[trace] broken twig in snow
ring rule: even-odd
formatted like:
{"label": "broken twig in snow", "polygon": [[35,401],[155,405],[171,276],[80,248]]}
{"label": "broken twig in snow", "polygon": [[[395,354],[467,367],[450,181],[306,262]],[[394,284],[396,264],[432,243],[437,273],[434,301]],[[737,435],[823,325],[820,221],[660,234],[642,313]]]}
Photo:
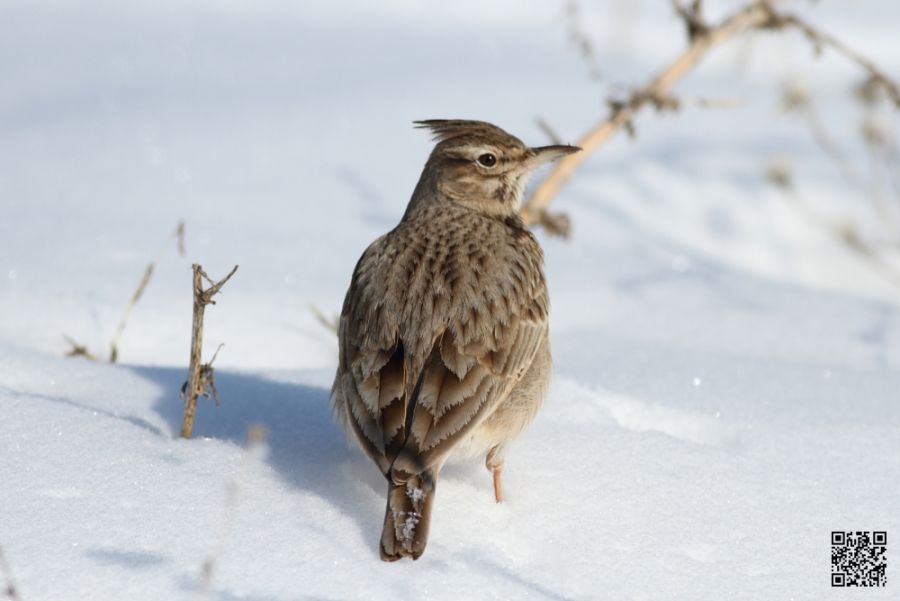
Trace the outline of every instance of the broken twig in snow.
{"label": "broken twig in snow", "polygon": [[[217,392],[214,385],[212,364],[219,350],[207,364],[202,364],[202,350],[203,324],[205,307],[210,304],[215,304],[213,298],[222,288],[238,269],[237,265],[220,281],[214,282],[203,270],[199,264],[193,264],[193,315],[191,345],[188,380],[181,390],[185,404],[181,434],[182,438],[191,438],[195,414],[197,397],[202,394],[208,397],[210,388],[218,406]],[[204,278],[210,284],[209,288],[203,289],[203,283]]]}

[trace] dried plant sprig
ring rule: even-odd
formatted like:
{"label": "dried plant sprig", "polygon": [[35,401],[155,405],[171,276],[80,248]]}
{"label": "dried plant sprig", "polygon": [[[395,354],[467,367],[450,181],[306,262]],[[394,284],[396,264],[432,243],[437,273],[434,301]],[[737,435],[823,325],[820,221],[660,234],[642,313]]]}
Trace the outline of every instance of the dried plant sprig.
{"label": "dried plant sprig", "polygon": [[801,117],[812,135],[814,141],[835,166],[847,184],[859,190],[862,196],[868,199],[869,205],[878,221],[890,230],[890,234],[896,236],[900,228],[897,217],[896,211],[892,211],[886,192],[878,177],[882,163],[889,175],[893,172],[890,159],[884,150],[884,146],[889,144],[889,136],[872,117],[873,106],[870,94],[880,94],[865,84],[857,89],[857,95],[868,113],[861,126],[860,133],[868,153],[870,177],[866,178],[853,164],[836,136],[829,131],[829,121],[823,118],[817,107],[817,102],[804,85],[792,80],[784,85],[782,93],[781,104],[784,111]]}
{"label": "dried plant sprig", "polygon": [[[220,402],[215,384],[215,371],[213,364],[218,355],[219,351],[224,347],[224,343],[220,343],[210,361],[201,365],[200,370],[200,379],[199,386],[201,391],[200,394],[206,398],[212,397],[216,407],[220,407]],[[182,386],[181,391],[182,400],[186,400],[187,391],[189,383],[185,381]]]}
{"label": "dried plant sprig", "polygon": [[84,344],[83,346],[67,335],[63,335],[63,339],[70,345],[70,350],[66,352],[66,357],[84,357],[89,360],[96,362],[97,358]]}
{"label": "dried plant sprig", "polygon": [[564,144],[562,139],[551,125],[544,119],[540,117],[536,117],[535,122],[539,129],[547,136],[548,140],[551,144],[560,145]]}
{"label": "dried plant sprig", "polygon": [[126,326],[132,310],[140,299],[153,274],[155,268],[155,264],[151,262],[145,269],[144,273],[137,287],[128,303],[120,320],[110,344],[110,349],[109,362],[114,363],[117,361],[119,340]]}
{"label": "dried plant sprig", "polygon": [[845,219],[835,219],[820,212],[804,199],[794,184],[790,167],[783,159],[767,165],[764,178],[784,193],[785,198],[798,215],[806,221],[827,232],[838,242],[859,258],[873,270],[894,285],[900,287],[900,270],[883,259],[876,246],[866,241],[855,225]]}
{"label": "dried plant sprig", "polygon": [[148,264],[138,285],[125,308],[110,344],[109,363],[115,363],[118,358],[119,342],[129,320],[132,310],[143,294],[153,275],[156,266],[161,260],[168,247],[174,242],[181,257],[185,255],[184,233],[186,224],[183,220],[178,223],[174,232],[170,235],[153,260]]}
{"label": "dried plant sprig", "polygon": [[544,180],[536,187],[521,209],[522,218],[530,225],[540,225],[542,212],[582,163],[620,129],[624,129],[631,135],[635,134],[633,119],[635,114],[649,104],[660,110],[676,110],[680,104],[671,94],[672,87],[692,70],[712,48],[724,42],[753,31],[798,29],[818,48],[830,47],[863,68],[871,80],[870,85],[882,90],[896,105],[900,107],[900,88],[870,60],[849,48],[833,36],[819,30],[795,15],[778,12],[775,7],[777,0],[756,0],[735,11],[716,25],[710,25],[704,20],[701,2],[694,2],[688,8],[680,0],[672,0],[675,9],[688,28],[689,43],[687,48],[646,85],[634,89],[626,99],[614,99],[609,102],[610,112],[608,118],[587,131],[576,143],[585,151],[570,155],[556,163]]}
{"label": "dried plant sprig", "polygon": [[679,0],[673,0],[673,4],[677,14],[681,17],[686,27],[687,36],[689,41],[693,41],[697,37],[708,34],[710,27],[704,18],[702,0],[693,0],[690,6],[686,6]]}
{"label": "dried plant sprig", "polygon": [[319,323],[335,335],[338,333],[340,316],[335,316],[331,318],[327,317],[318,307],[310,303],[309,308],[310,311]]}
{"label": "dried plant sprig", "polygon": [[522,218],[529,224],[537,224],[541,212],[589,155],[608,140],[621,128],[634,132],[632,121],[635,114],[647,104],[652,104],[659,110],[671,109],[677,106],[670,92],[674,85],[695,67],[711,48],[751,30],[758,28],[770,18],[770,7],[767,2],[756,1],[737,11],[717,25],[708,27],[703,33],[697,33],[684,51],[645,85],[632,91],[627,99],[610,101],[610,114],[608,118],[586,132],[576,143],[585,151],[570,155],[558,161],[543,181],[537,186],[522,208]]}
{"label": "dried plant sprig", "polygon": [[795,14],[776,11],[771,5],[766,5],[769,15],[768,19],[761,25],[764,29],[783,30],[792,28],[798,30],[809,40],[817,54],[821,53],[825,48],[830,48],[865,70],[869,76],[869,87],[879,88],[885,92],[897,108],[900,108],[900,87],[870,59],[850,48],[833,35],[819,29]]}
{"label": "dried plant sprig", "polygon": [[564,9],[565,15],[568,22],[568,36],[570,41],[575,47],[588,69],[589,78],[596,81],[601,79],[601,71],[597,62],[593,43],[590,37],[581,27],[581,8],[579,4],[576,0],[569,0]]}
{"label": "dried plant sprig", "polygon": [[[208,390],[211,389],[217,404],[218,398],[214,383],[214,375],[212,364],[218,353],[218,349],[210,362],[203,364],[201,358],[205,306],[216,303],[213,298],[231,278],[238,269],[237,265],[222,279],[216,282],[209,277],[198,263],[192,267],[193,275],[193,315],[190,358],[188,380],[182,391],[185,404],[181,433],[182,438],[191,438],[195,418],[197,397],[202,394],[209,396]],[[203,280],[210,283],[209,288],[203,289]]]}

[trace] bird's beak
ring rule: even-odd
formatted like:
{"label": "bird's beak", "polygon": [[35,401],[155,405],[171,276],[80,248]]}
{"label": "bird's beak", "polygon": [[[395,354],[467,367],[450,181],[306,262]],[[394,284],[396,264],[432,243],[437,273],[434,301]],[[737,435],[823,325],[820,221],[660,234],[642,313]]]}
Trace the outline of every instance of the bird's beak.
{"label": "bird's beak", "polygon": [[581,151],[581,147],[566,145],[548,145],[550,146],[535,147],[531,148],[533,155],[529,161],[531,168],[536,168],[540,166],[573,153]]}

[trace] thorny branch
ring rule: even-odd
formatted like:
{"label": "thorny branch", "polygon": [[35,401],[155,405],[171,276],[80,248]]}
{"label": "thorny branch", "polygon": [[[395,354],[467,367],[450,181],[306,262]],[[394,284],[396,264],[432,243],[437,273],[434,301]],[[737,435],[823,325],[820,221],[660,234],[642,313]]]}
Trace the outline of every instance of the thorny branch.
{"label": "thorny branch", "polygon": [[521,209],[523,219],[529,224],[548,226],[565,236],[567,230],[556,227],[561,216],[548,214],[546,207],[582,163],[620,129],[625,128],[631,135],[635,133],[633,117],[649,104],[659,111],[676,110],[680,103],[671,93],[671,89],[692,70],[713,47],[752,31],[798,29],[819,49],[829,47],[855,62],[867,71],[875,85],[883,88],[896,105],[900,107],[900,92],[895,84],[869,60],[851,49],[829,34],[823,33],[795,15],[778,12],[774,6],[778,0],[757,0],[736,11],[716,25],[711,25],[704,19],[701,0],[694,0],[688,8],[679,0],[673,0],[673,6],[686,25],[689,43],[687,48],[644,86],[634,89],[627,98],[608,100],[610,114],[606,119],[583,134],[577,143],[584,151],[562,158],[533,192]]}

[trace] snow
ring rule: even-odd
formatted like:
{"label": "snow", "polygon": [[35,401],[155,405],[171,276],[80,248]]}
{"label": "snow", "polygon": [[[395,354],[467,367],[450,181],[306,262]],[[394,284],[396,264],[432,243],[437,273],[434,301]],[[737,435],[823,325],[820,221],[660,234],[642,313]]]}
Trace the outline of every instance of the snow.
{"label": "snow", "polygon": [[407,496],[411,499],[414,504],[418,504],[420,502],[424,499],[426,495],[424,491],[418,488],[412,488],[407,491]]}
{"label": "snow", "polygon": [[[431,143],[410,121],[434,116],[490,119],[531,143],[546,143],[533,118],[540,114],[569,141],[596,119],[609,83],[639,83],[684,43],[666,2],[584,5],[584,28],[598,40],[599,85],[568,42],[562,3],[352,3],[336,7],[324,3],[191,1],[69,4],[41,0],[0,4],[0,303],[0,544],[24,601],[71,599],[404,599],[843,599],[830,585],[829,540],[831,530],[900,530],[900,307],[897,289],[826,233],[800,218],[760,175],[775,154],[790,157],[802,196],[877,237],[890,234],[796,120],[776,116],[777,92],[771,84],[799,72],[821,96],[821,110],[851,159],[865,166],[865,150],[852,143],[860,114],[846,92],[856,73],[837,57],[814,60],[800,38],[770,36],[722,49],[680,88],[688,95],[747,98],[737,109],[686,109],[676,116],[641,116],[635,142],[622,135],[589,160],[552,206],[573,217],[574,239],[564,242],[541,235],[551,293],[554,380],[542,413],[508,456],[500,506],[482,461],[446,467],[437,486],[428,549],[419,561],[384,564],[377,557],[387,486],[372,464],[343,438],[327,406],[337,344],[308,308],[337,313],[354,263],[366,245],[397,222]],[[200,261],[213,278],[241,266],[207,314],[206,356],[225,343],[215,363],[221,407],[202,399],[192,441],[177,439],[191,328],[190,265]],[[899,75],[895,2],[796,4],[795,8]],[[144,269],[182,218],[187,224],[187,257],[167,246],[122,338],[117,366],[64,357],[66,333],[104,357],[119,318]],[[866,599],[895,598],[900,553],[889,543],[887,588],[865,591]],[[256,423],[267,428],[264,448],[246,450],[248,429]],[[634,31],[618,30],[612,17],[633,10]],[[707,3],[719,14],[737,3]]]}

